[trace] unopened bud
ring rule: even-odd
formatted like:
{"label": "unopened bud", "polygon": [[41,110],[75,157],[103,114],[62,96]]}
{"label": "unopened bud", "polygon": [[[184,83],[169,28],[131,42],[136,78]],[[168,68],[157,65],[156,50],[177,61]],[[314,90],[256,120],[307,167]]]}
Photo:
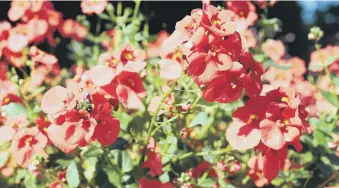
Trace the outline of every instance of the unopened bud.
{"label": "unopened bud", "polygon": [[318,27],[313,27],[310,29],[310,33],[308,35],[308,39],[311,40],[318,41],[322,38],[324,34],[322,30]]}

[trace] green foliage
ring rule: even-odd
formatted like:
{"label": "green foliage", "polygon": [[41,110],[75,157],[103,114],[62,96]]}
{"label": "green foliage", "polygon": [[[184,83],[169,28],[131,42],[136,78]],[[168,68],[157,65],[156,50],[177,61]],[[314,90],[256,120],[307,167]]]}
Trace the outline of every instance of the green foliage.
{"label": "green foliage", "polygon": [[66,179],[68,184],[70,188],[77,187],[79,186],[80,182],[80,176],[78,170],[77,165],[73,160],[68,166],[66,172]]}

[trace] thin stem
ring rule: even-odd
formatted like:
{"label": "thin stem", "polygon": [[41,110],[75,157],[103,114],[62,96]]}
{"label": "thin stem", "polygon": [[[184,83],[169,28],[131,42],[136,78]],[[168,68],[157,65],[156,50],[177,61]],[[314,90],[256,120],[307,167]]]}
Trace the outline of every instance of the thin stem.
{"label": "thin stem", "polygon": [[319,54],[320,52],[321,61],[323,65],[325,71],[326,77],[327,75],[330,80],[332,86],[333,94],[336,94],[335,85],[333,79],[326,63],[325,58],[324,60],[324,55],[319,51],[321,47],[321,46],[318,42],[317,40],[315,43],[316,52],[317,50]]}
{"label": "thin stem", "polygon": [[172,86],[168,91],[163,94],[159,104],[152,117],[151,121],[149,125],[148,134],[146,135],[148,135],[146,140],[145,145],[147,145],[151,136],[152,130],[155,123],[156,118],[158,114],[161,109],[161,107],[164,102],[169,95],[170,94],[172,93],[174,89],[178,82],[179,81],[175,81]]}
{"label": "thin stem", "polygon": [[103,155],[105,159],[111,166],[116,172],[118,172],[119,175],[123,175],[116,165],[112,163],[112,162],[109,157],[109,152],[107,148],[103,147],[102,146],[103,153],[104,151]]}
{"label": "thin stem", "polygon": [[163,122],[158,126],[151,132],[151,136],[153,136],[158,130],[169,122],[172,121],[172,120],[177,118],[179,116],[174,116],[174,117],[170,119],[165,122]]}
{"label": "thin stem", "polygon": [[135,0],[135,4],[136,2],[133,14],[133,16],[132,20],[135,20],[139,12],[140,4],[141,4],[141,0]]}
{"label": "thin stem", "polygon": [[164,166],[164,167],[170,164],[171,163],[177,162],[184,159],[194,156],[198,156],[213,155],[217,155],[224,154],[228,152],[229,152],[229,148],[226,148],[222,149],[214,151],[197,152],[189,152],[176,157],[162,165]]}

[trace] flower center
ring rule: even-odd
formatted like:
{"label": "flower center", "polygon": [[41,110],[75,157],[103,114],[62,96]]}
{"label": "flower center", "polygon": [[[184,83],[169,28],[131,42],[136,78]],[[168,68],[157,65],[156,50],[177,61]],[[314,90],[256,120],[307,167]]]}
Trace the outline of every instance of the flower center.
{"label": "flower center", "polygon": [[289,100],[288,97],[282,97],[281,100],[282,102],[286,102],[286,104]]}
{"label": "flower center", "polygon": [[248,124],[250,124],[255,120],[257,119],[257,115],[253,114],[251,114],[248,120]]}

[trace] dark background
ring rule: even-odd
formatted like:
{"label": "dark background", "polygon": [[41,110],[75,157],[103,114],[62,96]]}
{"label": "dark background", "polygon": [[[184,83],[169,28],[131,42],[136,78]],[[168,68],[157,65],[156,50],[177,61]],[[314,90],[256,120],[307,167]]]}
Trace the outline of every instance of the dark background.
{"label": "dark background", "polygon": [[[281,32],[278,33],[275,38],[283,40],[287,46],[288,52],[291,56],[298,56],[308,62],[310,52],[313,51],[312,43],[307,40],[307,34],[309,30],[309,26],[305,25],[301,17],[302,8],[298,3],[290,1],[286,1],[282,2],[278,2],[274,7],[269,8],[268,15],[269,18],[276,17],[280,19],[283,23]],[[190,14],[191,10],[195,8],[201,8],[201,1],[146,1],[141,4],[140,10],[145,16],[146,14],[150,27],[150,31],[153,35],[164,29],[171,33],[174,29],[175,23],[180,20],[186,15]],[[318,25],[323,29],[325,36],[321,42],[324,44],[334,44],[338,42],[339,34],[339,6],[335,7],[331,7],[328,11],[317,11],[314,16],[315,17],[313,25]],[[78,15],[81,14],[80,1],[72,2],[64,2],[58,1],[53,3],[56,10],[63,13],[63,18],[74,18]],[[73,62],[66,57],[68,50],[66,46],[69,40],[64,40],[57,48],[55,52],[62,66],[69,66]],[[10,2],[0,2],[0,20],[8,20],[7,13],[10,7]],[[326,23],[324,19],[329,12],[336,16],[336,21],[331,24]],[[295,35],[295,40],[289,42],[285,40],[288,33]],[[124,1],[122,6],[134,7],[134,2],[130,1]],[[97,22],[96,16],[89,16],[88,18],[93,26]],[[222,1],[218,1],[217,4],[222,4]],[[112,2],[114,6],[118,2]]]}

